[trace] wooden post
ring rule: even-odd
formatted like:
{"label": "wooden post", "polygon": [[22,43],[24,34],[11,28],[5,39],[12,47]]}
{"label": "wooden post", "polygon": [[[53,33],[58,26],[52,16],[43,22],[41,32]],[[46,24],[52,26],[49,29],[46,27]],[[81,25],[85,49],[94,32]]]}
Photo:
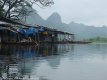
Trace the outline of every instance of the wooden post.
{"label": "wooden post", "polygon": [[74,35],[71,35],[71,41],[74,41]]}
{"label": "wooden post", "polygon": [[67,41],[69,41],[69,33],[68,36]]}
{"label": "wooden post", "polygon": [[65,34],[63,34],[64,36],[64,43],[65,41]]}
{"label": "wooden post", "polygon": [[17,34],[18,38],[18,42],[20,42],[20,38],[19,33]]}
{"label": "wooden post", "polygon": [[59,32],[59,41],[61,41],[61,34]]}
{"label": "wooden post", "polygon": [[72,36],[72,40],[73,42],[75,38],[73,34]]}
{"label": "wooden post", "polygon": [[40,41],[39,32],[37,33],[38,43],[40,43]]}
{"label": "wooden post", "polygon": [[2,43],[2,32],[0,30],[0,43]]}

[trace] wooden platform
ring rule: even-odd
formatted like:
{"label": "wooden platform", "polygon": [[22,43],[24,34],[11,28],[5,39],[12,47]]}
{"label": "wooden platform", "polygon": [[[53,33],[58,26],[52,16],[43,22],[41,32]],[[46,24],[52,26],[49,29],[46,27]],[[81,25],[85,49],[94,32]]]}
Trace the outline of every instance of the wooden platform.
{"label": "wooden platform", "polygon": [[[56,41],[56,42],[39,42],[38,44],[45,44],[45,43],[48,43],[48,44],[68,44],[69,43],[69,44],[88,44],[93,42],[88,42],[88,41]],[[34,42],[5,42],[5,43],[2,43],[2,44],[17,44],[17,45],[38,45],[35,43]],[[0,44],[1,44],[1,43]]]}

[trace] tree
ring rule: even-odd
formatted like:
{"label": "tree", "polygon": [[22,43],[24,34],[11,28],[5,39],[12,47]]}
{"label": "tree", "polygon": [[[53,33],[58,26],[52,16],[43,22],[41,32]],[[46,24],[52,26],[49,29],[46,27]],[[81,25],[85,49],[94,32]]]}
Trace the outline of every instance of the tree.
{"label": "tree", "polygon": [[0,15],[1,15],[8,18],[19,18],[19,16],[23,16],[27,15],[31,12],[33,11],[29,10],[30,7],[31,9],[34,4],[40,5],[44,7],[50,6],[50,5],[54,4],[53,0],[0,0]]}
{"label": "tree", "polygon": [[3,16],[3,11],[4,10],[0,9],[0,16]]}

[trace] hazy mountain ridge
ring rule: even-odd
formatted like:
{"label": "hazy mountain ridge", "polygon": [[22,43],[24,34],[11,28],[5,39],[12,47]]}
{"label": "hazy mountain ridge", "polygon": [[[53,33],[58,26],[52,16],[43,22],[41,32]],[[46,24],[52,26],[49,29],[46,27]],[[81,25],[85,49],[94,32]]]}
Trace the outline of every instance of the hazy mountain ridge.
{"label": "hazy mountain ridge", "polygon": [[40,25],[44,25],[45,21],[34,9],[27,17],[26,15],[26,20],[27,24],[29,24],[36,25],[34,24]]}
{"label": "hazy mountain ridge", "polygon": [[33,13],[29,16],[27,16],[27,23],[30,24],[36,25],[34,24],[42,25],[48,27],[54,28],[59,30],[71,32],[77,35],[75,35],[76,37],[76,39],[86,39],[96,37],[98,36],[103,37],[107,37],[107,27],[100,27],[88,26],[86,25],[73,22],[72,22],[69,24],[63,23],[61,19],[61,17],[58,13],[54,13],[48,18],[46,19],[48,20],[44,20],[44,19],[40,17],[40,15]]}
{"label": "hazy mountain ridge", "polygon": [[72,22],[72,23],[69,24],[70,30],[75,33],[77,38],[79,39],[83,39],[84,37],[84,39],[97,37],[98,36],[103,37],[107,37],[107,27],[101,27],[87,26],[85,25]]}

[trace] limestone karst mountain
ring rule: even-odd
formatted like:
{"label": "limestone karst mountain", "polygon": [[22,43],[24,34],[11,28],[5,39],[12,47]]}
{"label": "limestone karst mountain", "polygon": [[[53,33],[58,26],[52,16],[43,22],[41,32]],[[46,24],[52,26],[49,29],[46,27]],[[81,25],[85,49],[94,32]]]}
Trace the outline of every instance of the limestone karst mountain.
{"label": "limestone karst mountain", "polygon": [[107,37],[107,27],[105,26],[101,27],[89,26],[82,24],[74,22],[72,22],[69,24],[63,23],[61,17],[58,13],[54,13],[45,20],[38,14],[34,11],[35,12],[32,12],[28,17],[27,15],[27,20],[26,20],[28,24],[31,24],[36,25],[34,24],[43,25],[44,26],[53,28],[64,31],[72,32],[77,35],[75,35],[76,37],[76,39],[86,39],[96,37],[98,36],[103,37]]}

